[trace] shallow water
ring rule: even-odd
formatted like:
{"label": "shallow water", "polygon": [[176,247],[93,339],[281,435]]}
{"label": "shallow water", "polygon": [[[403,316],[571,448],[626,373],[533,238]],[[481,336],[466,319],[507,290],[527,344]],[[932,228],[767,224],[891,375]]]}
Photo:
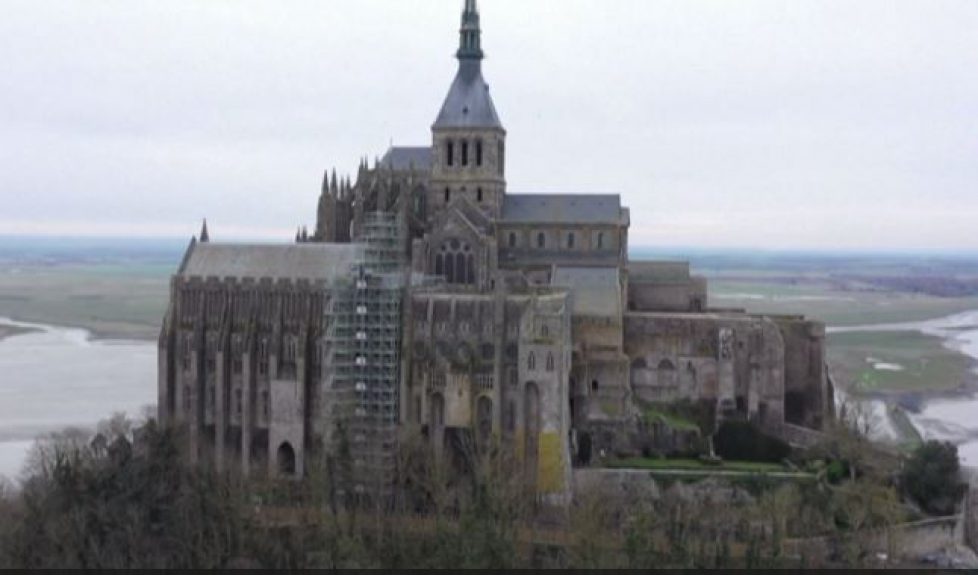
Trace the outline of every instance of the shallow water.
{"label": "shallow water", "polygon": [[12,478],[18,475],[26,452],[35,437],[70,426],[91,427],[116,412],[123,411],[138,418],[145,406],[156,404],[156,347],[152,342],[92,341],[85,330],[26,323],[0,318],[0,324],[37,328],[41,331],[0,340],[0,474]]}

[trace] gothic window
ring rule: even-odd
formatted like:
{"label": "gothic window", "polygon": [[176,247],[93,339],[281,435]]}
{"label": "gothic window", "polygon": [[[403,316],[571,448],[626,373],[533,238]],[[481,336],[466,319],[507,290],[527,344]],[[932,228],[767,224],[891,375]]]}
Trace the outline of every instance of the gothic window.
{"label": "gothic window", "polygon": [[596,380],[592,380],[591,384],[591,388],[592,392],[597,392],[599,388],[599,384],[598,380],[594,379]]}
{"label": "gothic window", "polygon": [[474,256],[470,246],[461,242],[457,239],[453,239],[441,245],[440,253],[435,256],[435,275],[443,275],[449,284],[471,285],[475,284],[475,265]]}
{"label": "gothic window", "polygon": [[476,165],[480,167],[483,165],[483,143],[481,139],[476,140]]}
{"label": "gothic window", "polygon": [[182,361],[183,369],[189,370],[190,366],[191,358],[191,347],[192,347],[190,335],[186,335],[182,340]]}
{"label": "gothic window", "polygon": [[466,258],[464,253],[460,252],[456,254],[456,274],[455,283],[461,284],[466,282],[467,275],[466,272]]}
{"label": "gothic window", "polygon": [[468,166],[469,147],[469,143],[466,139],[461,142],[461,166]]}
{"label": "gothic window", "polygon": [[268,391],[262,391],[262,410],[263,416],[267,422],[269,418],[270,414],[270,399]]}
{"label": "gothic window", "polygon": [[482,201],[483,203],[483,190],[480,186],[478,189],[477,187],[477,202],[481,203]]}
{"label": "gothic window", "polygon": [[543,249],[541,248],[545,248],[546,244],[546,237],[544,233],[543,232],[539,232],[537,236],[537,247]]}
{"label": "gothic window", "polygon": [[451,197],[451,193],[450,188],[446,187],[444,191],[444,203],[447,204],[450,202]]}
{"label": "gothic window", "polygon": [[501,140],[498,144],[498,162],[499,174],[502,175],[506,172],[504,170],[505,164],[504,162],[505,158],[505,148],[504,144]]}
{"label": "gothic window", "polygon": [[445,274],[448,284],[455,284],[455,259],[453,254],[448,254],[446,258],[445,270]]}
{"label": "gothic window", "polygon": [[555,369],[555,361],[554,356],[552,352],[549,352],[547,358],[546,370],[549,372],[553,372]]}
{"label": "gothic window", "polygon": [[532,351],[528,354],[527,363],[527,367],[529,371],[531,371],[535,370],[535,355]]}
{"label": "gothic window", "polygon": [[568,232],[567,241],[567,248],[570,249],[574,249],[575,245],[575,235],[573,232],[569,233]]}
{"label": "gothic window", "polygon": [[454,141],[448,140],[446,147],[446,164],[450,167],[454,165]]}
{"label": "gothic window", "polygon": [[515,232],[510,232],[509,235],[508,243],[510,248],[515,248],[517,244],[517,236]]}
{"label": "gothic window", "polygon": [[259,343],[259,364],[258,371],[260,375],[264,375],[267,373],[268,365],[268,360],[267,343],[265,339],[262,339]]}

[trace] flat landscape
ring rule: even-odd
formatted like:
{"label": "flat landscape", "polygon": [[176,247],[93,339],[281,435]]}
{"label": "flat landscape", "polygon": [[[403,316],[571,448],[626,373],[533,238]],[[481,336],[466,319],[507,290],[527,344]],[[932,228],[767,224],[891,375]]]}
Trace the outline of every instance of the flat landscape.
{"label": "flat landscape", "polygon": [[[959,255],[848,255],[686,250],[654,250],[633,248],[632,259],[691,260],[693,272],[710,278],[710,306],[722,308],[742,308],[757,314],[803,314],[835,327],[914,322],[978,309],[978,258]],[[167,302],[169,278],[178,265],[186,243],[181,241],[18,239],[0,237],[0,316],[30,322],[89,329],[96,338],[155,340]],[[941,338],[914,332],[878,332],[833,333],[828,336],[830,364],[837,383],[851,394],[890,397],[906,394],[939,394],[976,385],[972,358],[945,345]],[[14,335],[14,328],[5,328],[0,337]]]}

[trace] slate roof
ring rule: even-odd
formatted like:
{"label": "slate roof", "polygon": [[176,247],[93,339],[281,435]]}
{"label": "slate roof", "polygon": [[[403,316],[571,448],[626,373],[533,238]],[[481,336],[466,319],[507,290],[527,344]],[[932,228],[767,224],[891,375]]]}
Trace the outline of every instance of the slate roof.
{"label": "slate roof", "polygon": [[689,262],[663,261],[633,261],[629,261],[628,270],[630,279],[634,280],[661,283],[683,283],[690,281],[690,269]]}
{"label": "slate roof", "polygon": [[505,222],[520,223],[596,223],[619,224],[623,217],[620,198],[617,194],[593,195],[575,195],[563,194],[559,195],[539,194],[506,194],[504,201],[501,219]]}
{"label": "slate roof", "polygon": [[331,281],[347,273],[352,265],[362,253],[362,246],[355,244],[223,244],[206,242],[195,244],[179,272],[180,276],[255,278],[324,280]]}
{"label": "slate roof", "polygon": [[381,164],[383,167],[397,171],[405,171],[410,169],[412,164],[417,171],[430,171],[433,163],[432,152],[431,147],[390,147],[381,160]]}
{"label": "slate roof", "polygon": [[555,272],[551,282],[553,286],[569,288],[571,293],[572,315],[596,317],[620,317],[622,312],[621,297],[621,290],[618,268],[610,267],[592,268],[558,267]]}
{"label": "slate roof", "polygon": [[489,88],[482,75],[479,61],[462,60],[457,74],[452,84],[436,120],[432,127],[436,129],[443,128],[503,128],[489,93]]}

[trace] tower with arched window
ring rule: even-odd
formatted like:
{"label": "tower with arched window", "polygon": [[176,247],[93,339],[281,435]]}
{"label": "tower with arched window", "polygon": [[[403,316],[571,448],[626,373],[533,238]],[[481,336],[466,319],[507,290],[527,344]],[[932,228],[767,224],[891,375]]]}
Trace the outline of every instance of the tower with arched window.
{"label": "tower with arched window", "polygon": [[432,128],[433,156],[429,205],[436,212],[458,198],[465,198],[493,217],[499,216],[505,191],[505,146],[506,132],[496,112],[487,84],[482,75],[482,59],[480,16],[475,0],[467,0],[462,16],[459,46],[456,56],[459,62],[458,71]]}

